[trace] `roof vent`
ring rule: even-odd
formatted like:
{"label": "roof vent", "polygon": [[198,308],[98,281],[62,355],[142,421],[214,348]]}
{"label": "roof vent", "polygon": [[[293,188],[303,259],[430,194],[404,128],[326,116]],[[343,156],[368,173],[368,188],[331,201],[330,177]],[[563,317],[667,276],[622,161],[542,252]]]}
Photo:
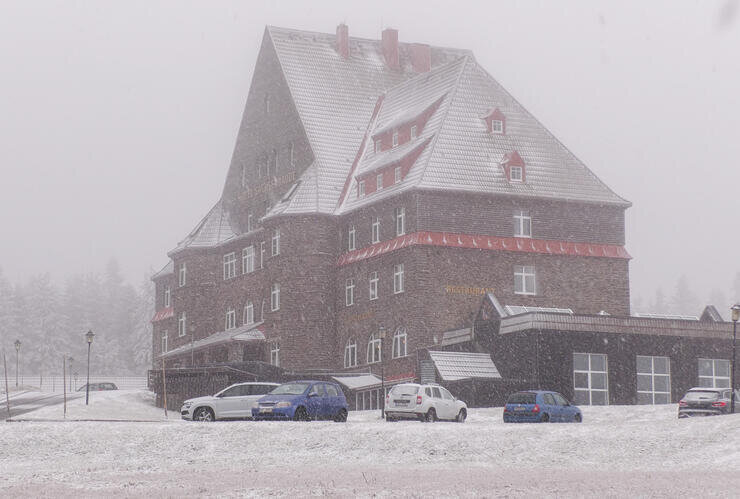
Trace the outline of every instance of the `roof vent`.
{"label": "roof vent", "polygon": [[349,45],[348,26],[343,23],[337,26],[336,31],[336,49],[340,56],[345,59],[349,59]]}
{"label": "roof vent", "polygon": [[418,73],[430,72],[431,68],[431,53],[430,46],[426,44],[416,43],[410,44],[410,53],[413,70]]}
{"label": "roof vent", "polygon": [[398,40],[398,30],[390,28],[386,28],[382,33],[382,49],[384,58],[387,65],[390,69],[400,69],[399,61]]}

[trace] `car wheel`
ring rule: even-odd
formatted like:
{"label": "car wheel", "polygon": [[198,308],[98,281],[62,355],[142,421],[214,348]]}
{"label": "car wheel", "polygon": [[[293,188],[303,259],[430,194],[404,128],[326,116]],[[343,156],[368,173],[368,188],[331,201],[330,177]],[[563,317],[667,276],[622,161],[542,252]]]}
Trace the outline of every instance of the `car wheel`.
{"label": "car wheel", "polygon": [[577,423],[581,423],[582,421],[582,416],[580,413],[576,413],[574,417],[574,421]]}
{"label": "car wheel", "polygon": [[298,407],[295,411],[293,419],[295,420],[293,421],[308,421],[310,420],[306,410],[304,407]]}
{"label": "car wheel", "polygon": [[464,408],[460,410],[455,420],[456,422],[460,423],[464,423],[466,419],[467,415],[466,411]]}
{"label": "car wheel", "polygon": [[336,422],[346,422],[347,420],[347,413],[346,409],[342,408],[335,417],[334,420]]}
{"label": "car wheel", "polygon": [[204,407],[200,407],[194,412],[193,419],[197,421],[201,421],[208,422],[215,421],[215,416],[213,412],[210,408]]}
{"label": "car wheel", "polygon": [[541,417],[541,421],[542,423],[546,423],[550,422],[550,419],[548,414],[544,413]]}
{"label": "car wheel", "polygon": [[430,408],[426,414],[425,417],[425,421],[428,422],[433,422],[437,421],[437,417],[436,412],[434,408]]}

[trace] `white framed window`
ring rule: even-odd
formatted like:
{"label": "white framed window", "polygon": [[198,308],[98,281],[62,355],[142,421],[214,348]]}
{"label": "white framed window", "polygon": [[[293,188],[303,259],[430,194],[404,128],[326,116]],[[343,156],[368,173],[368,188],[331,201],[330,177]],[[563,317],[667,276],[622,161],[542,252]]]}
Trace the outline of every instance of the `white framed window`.
{"label": "white framed window", "polygon": [[398,131],[394,131],[392,137],[392,146],[394,147],[398,146],[399,142],[399,136]]}
{"label": "white framed window", "polygon": [[185,336],[186,332],[186,313],[187,312],[183,311],[179,314],[178,321],[178,337],[180,337]]}
{"label": "white framed window", "polygon": [[380,241],[380,217],[375,217],[372,222],[371,227],[371,240],[373,244]]}
{"label": "white framed window", "polygon": [[717,388],[726,388],[730,387],[730,364],[729,360],[721,359],[706,359],[700,358],[698,361],[698,384],[700,387]]}
{"label": "white framed window", "polygon": [[607,355],[603,354],[585,353],[573,353],[573,374],[575,394],[575,403],[579,405],[608,405],[609,401],[608,392],[608,370]]}
{"label": "white framed window", "polygon": [[265,241],[261,241],[263,242],[260,242],[260,268],[264,268],[264,262],[266,250],[265,247]]}
{"label": "white framed window", "polygon": [[514,290],[515,294],[528,295],[535,295],[536,293],[535,266],[515,266],[514,275]]}
{"label": "white framed window", "polygon": [[398,294],[404,292],[404,263],[394,265],[393,269],[394,275],[394,294]]}
{"label": "white framed window", "polygon": [[382,344],[382,340],[374,334],[372,334],[369,339],[367,347],[367,354],[366,359],[368,364],[376,363],[381,361],[382,350],[381,348]]}
{"label": "white framed window", "polygon": [[280,254],[280,228],[275,228],[273,232],[271,243],[271,255],[274,257]]}
{"label": "white framed window", "polygon": [[224,280],[227,280],[236,277],[236,257],[234,251],[223,256],[223,276]]}
{"label": "white framed window", "polygon": [[295,165],[295,159],[294,152],[295,154],[294,148],[294,144],[293,142],[289,142],[288,147],[288,151],[289,165],[292,169]]}
{"label": "white framed window", "polygon": [[271,311],[278,311],[280,307],[280,287],[278,283],[273,283],[271,289]]}
{"label": "white framed window", "polygon": [[280,341],[272,341],[270,344],[270,364],[276,366],[280,366]]}
{"label": "white framed window", "polygon": [[491,122],[492,132],[495,133],[499,134],[503,134],[503,121],[499,120],[492,120]]}
{"label": "white framed window", "polygon": [[376,153],[376,154],[382,151],[382,143],[381,139],[378,139],[374,141],[374,153]]}
{"label": "white framed window", "polygon": [[225,319],[225,330],[235,329],[236,325],[236,317],[235,308],[231,307],[227,309]]}
{"label": "white framed window", "polygon": [[354,225],[350,225],[348,229],[348,233],[347,242],[348,251],[351,251],[356,249],[356,230]]}
{"label": "white framed window", "polygon": [[244,248],[242,252],[242,273],[245,274],[250,273],[254,271],[254,245],[249,246]]}
{"label": "white framed window", "polygon": [[374,410],[380,408],[383,399],[387,394],[389,388],[387,386],[384,394],[380,388],[356,392],[355,407],[356,410]]}
{"label": "white framed window", "polygon": [[362,197],[365,196],[365,182],[366,181],[362,180],[358,182],[358,197]]}
{"label": "white framed window", "polygon": [[520,166],[511,166],[510,169],[510,181],[515,182],[522,182],[523,180],[523,168]]}
{"label": "white framed window", "polygon": [[667,404],[671,402],[670,357],[654,356],[644,356],[636,355],[636,362],[637,388],[637,404]]}
{"label": "white framed window", "polygon": [[407,356],[407,333],[405,327],[398,327],[395,332],[393,337],[392,354],[392,358],[398,358]]}
{"label": "white framed window", "polygon": [[395,209],[396,232],[396,236],[401,236],[405,234],[405,207],[399,207]]}
{"label": "white framed window", "polygon": [[163,305],[165,308],[169,308],[171,305],[171,289],[169,285],[167,285],[164,290],[164,294]]}
{"label": "white framed window", "polygon": [[350,306],[354,304],[354,296],[355,282],[353,278],[348,278],[350,279],[346,279],[345,288],[345,302],[346,306]]}
{"label": "white framed window", "polygon": [[162,333],[161,340],[161,353],[166,353],[168,350],[168,333],[169,332],[165,331]]}
{"label": "white framed window", "polygon": [[251,301],[247,301],[243,311],[243,325],[249,325],[254,323],[254,306]]}
{"label": "white framed window", "polygon": [[344,358],[344,368],[357,366],[357,347],[356,342],[353,338],[349,338],[347,342],[345,347]]}
{"label": "white framed window", "polygon": [[401,168],[400,166],[396,166],[394,170],[394,183],[400,183],[401,181]]}
{"label": "white framed window", "polygon": [[248,213],[247,218],[247,232],[250,232],[254,230],[253,214],[252,213]]}
{"label": "white framed window", "polygon": [[382,173],[376,176],[376,190],[379,191],[383,189],[383,177]]}
{"label": "white framed window", "polygon": [[410,129],[410,137],[412,140],[416,138],[417,136],[417,125],[412,125]]}
{"label": "white framed window", "polygon": [[186,285],[187,271],[186,264],[187,263],[183,262],[179,265],[178,280],[179,287],[182,287]]}
{"label": "white framed window", "polygon": [[527,211],[519,210],[514,213],[514,235],[517,237],[532,237],[532,224],[531,217]]}
{"label": "white framed window", "polygon": [[378,284],[379,280],[377,271],[375,271],[370,273],[369,280],[369,300],[374,300],[378,298]]}

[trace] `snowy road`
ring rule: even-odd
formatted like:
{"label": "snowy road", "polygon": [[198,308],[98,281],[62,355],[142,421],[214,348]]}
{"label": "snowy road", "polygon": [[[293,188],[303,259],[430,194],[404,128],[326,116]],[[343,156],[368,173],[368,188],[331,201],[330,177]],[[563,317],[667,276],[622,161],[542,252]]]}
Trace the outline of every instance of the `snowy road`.
{"label": "snowy road", "polygon": [[[12,395],[10,401],[10,410],[8,413],[8,405],[4,393],[0,401],[0,418],[14,418],[21,415],[32,412],[45,407],[63,404],[64,400],[64,395],[59,393],[50,393],[30,391]],[[68,403],[72,400],[80,398],[82,395],[75,393],[67,393],[67,399]]]}
{"label": "snowy road", "polygon": [[[0,424],[0,497],[119,497],[216,496],[220,497],[329,495],[336,497],[359,496],[498,496],[519,497],[536,494],[554,497],[603,496],[737,496],[740,486],[740,415],[677,421],[675,405],[650,407],[584,407],[584,424],[503,425],[500,409],[473,409],[466,424],[402,422],[389,424],[378,419],[378,411],[351,413],[346,425],[328,422],[295,423],[261,422],[190,423],[179,420],[176,412],[170,412],[171,420],[152,423],[42,422]],[[142,392],[100,393],[88,408],[80,400],[71,404],[68,417],[131,417],[134,413],[145,419],[163,419],[162,411],[150,406],[151,396]],[[58,408],[44,408],[25,417],[59,417]]]}

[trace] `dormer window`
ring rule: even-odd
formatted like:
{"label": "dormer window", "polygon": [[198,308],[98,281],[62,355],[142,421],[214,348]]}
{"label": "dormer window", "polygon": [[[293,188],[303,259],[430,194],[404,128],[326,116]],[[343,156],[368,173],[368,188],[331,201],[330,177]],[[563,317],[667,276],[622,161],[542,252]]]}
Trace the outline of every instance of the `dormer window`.
{"label": "dormer window", "polygon": [[513,182],[522,182],[523,180],[523,168],[519,166],[511,166],[510,169],[510,181]]}
{"label": "dormer window", "polygon": [[492,120],[491,123],[492,129],[492,133],[496,133],[501,134],[503,133],[503,121],[501,120]]}
{"label": "dormer window", "polygon": [[509,182],[525,182],[526,178],[525,164],[518,152],[515,150],[506,154],[500,164],[503,168]]}
{"label": "dormer window", "polygon": [[410,131],[410,137],[412,140],[416,138],[417,138],[417,125],[412,125]]}
{"label": "dormer window", "polygon": [[383,186],[383,176],[382,174],[378,174],[376,178],[376,190],[378,191],[382,190]]}
{"label": "dormer window", "polygon": [[394,170],[394,183],[399,183],[401,180],[401,168],[400,166],[396,166]]}
{"label": "dormer window", "polygon": [[363,180],[358,182],[358,197],[364,197],[365,195],[365,181]]}
{"label": "dormer window", "polygon": [[487,131],[492,134],[506,134],[506,117],[497,107],[486,114],[483,118],[486,124]]}
{"label": "dormer window", "polygon": [[376,139],[374,143],[374,153],[378,153],[382,151],[381,150],[382,143],[380,139]]}
{"label": "dormer window", "polygon": [[398,131],[394,131],[392,137],[392,146],[394,147],[398,146],[399,142],[399,136]]}

